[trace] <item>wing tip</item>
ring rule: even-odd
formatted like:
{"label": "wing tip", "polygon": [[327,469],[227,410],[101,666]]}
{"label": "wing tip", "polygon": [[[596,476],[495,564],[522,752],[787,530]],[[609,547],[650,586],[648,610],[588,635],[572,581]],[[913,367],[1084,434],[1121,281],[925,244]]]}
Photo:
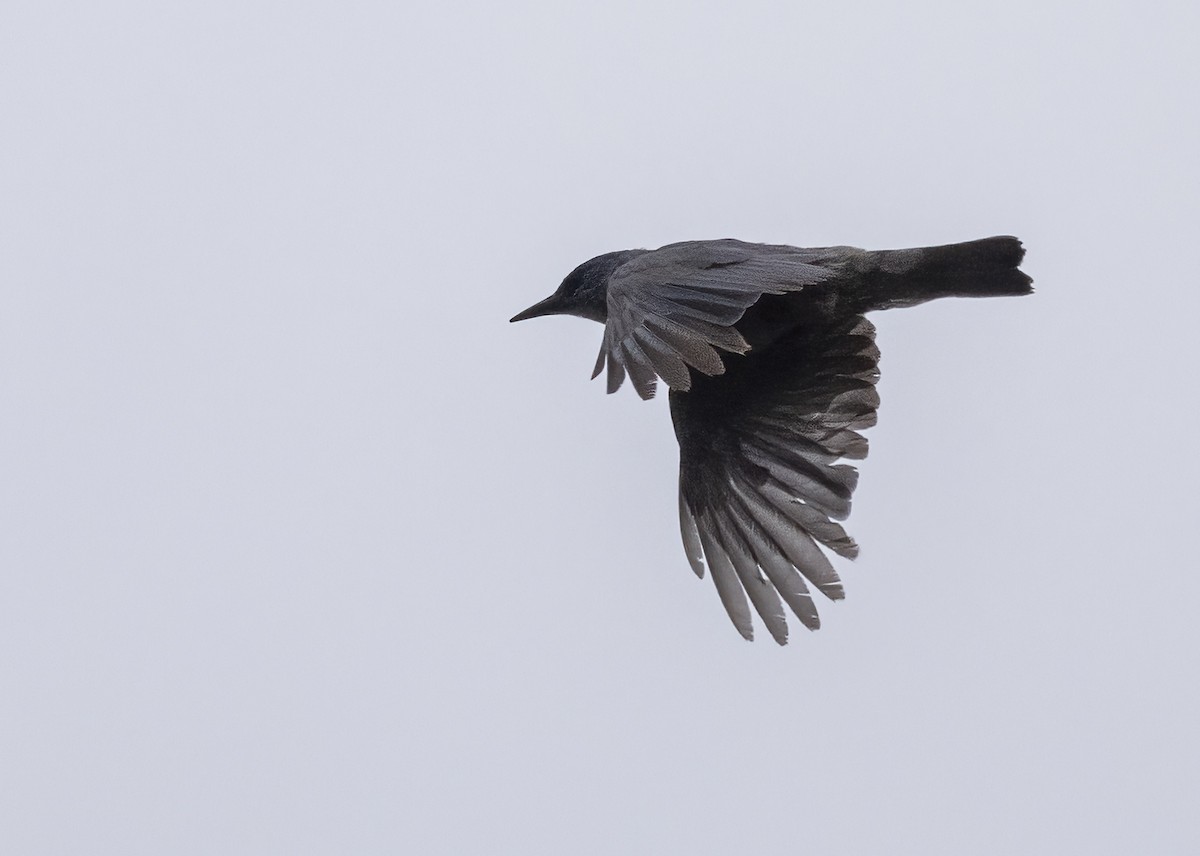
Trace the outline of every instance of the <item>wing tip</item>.
{"label": "wing tip", "polygon": [[647,401],[655,398],[657,390],[657,383],[654,379],[647,383],[639,383],[635,384],[635,389],[639,397],[643,400]]}
{"label": "wing tip", "polygon": [[818,586],[818,589],[831,601],[835,603],[844,600],[846,596],[844,586],[840,583],[837,584],[824,586]]}

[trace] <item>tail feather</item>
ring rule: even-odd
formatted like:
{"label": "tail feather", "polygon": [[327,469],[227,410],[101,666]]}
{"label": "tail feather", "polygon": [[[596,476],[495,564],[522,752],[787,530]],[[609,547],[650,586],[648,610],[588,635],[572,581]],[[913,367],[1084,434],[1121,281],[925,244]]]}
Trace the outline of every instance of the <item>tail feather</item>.
{"label": "tail feather", "polygon": [[1025,252],[1019,240],[1013,237],[1002,236],[949,245],[916,249],[876,251],[872,254],[875,264],[867,279],[865,296],[868,310],[911,306],[942,297],[981,297],[1026,295],[1032,292],[1031,278],[1018,269]]}

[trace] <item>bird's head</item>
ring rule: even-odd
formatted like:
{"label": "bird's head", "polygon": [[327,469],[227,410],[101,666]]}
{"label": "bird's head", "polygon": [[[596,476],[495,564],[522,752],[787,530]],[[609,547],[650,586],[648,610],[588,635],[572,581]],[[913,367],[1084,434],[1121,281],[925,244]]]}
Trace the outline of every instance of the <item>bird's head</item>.
{"label": "bird's head", "polygon": [[610,253],[598,256],[576,267],[562,282],[554,294],[519,313],[510,320],[514,322],[540,316],[556,314],[574,315],[603,323],[607,321],[607,289],[610,276],[618,267],[646,250],[628,250]]}

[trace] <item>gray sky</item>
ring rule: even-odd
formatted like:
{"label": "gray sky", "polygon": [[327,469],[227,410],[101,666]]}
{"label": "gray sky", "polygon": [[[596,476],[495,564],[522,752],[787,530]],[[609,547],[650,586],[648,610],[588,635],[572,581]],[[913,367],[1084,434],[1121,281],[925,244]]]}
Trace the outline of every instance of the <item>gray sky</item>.
{"label": "gray sky", "polygon": [[[1195,337],[1200,133],[1195,3],[781,4],[28,3],[0,7],[0,852],[25,854],[642,853],[1186,853],[1200,848],[1199,569],[1190,543],[1197,517]],[[883,401],[849,527],[864,548],[858,563],[840,562],[849,600],[822,608],[826,627],[783,648],[738,638],[711,587],[688,570],[675,525],[676,450],[666,406],[588,382],[601,328],[576,318],[505,323],[595,253],[703,237],[893,248],[1012,233],[1026,241],[1033,298],[946,302],[878,315]]]}

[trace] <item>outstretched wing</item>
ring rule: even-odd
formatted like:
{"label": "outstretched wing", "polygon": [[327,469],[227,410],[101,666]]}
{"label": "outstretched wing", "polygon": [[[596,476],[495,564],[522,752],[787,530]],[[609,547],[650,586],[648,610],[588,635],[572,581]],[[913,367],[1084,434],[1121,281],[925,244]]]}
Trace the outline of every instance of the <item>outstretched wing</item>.
{"label": "outstretched wing", "polygon": [[761,352],[727,358],[724,377],[696,376],[690,392],[671,391],[670,404],[681,451],[679,498],[682,536],[692,569],[703,578],[706,560],[722,602],[739,632],[748,640],[754,637],[747,596],[778,644],[786,644],[788,631],[782,603],[786,603],[808,629],[819,628],[819,618],[805,579],[832,600],[843,598],[842,582],[818,543],[847,558],[855,558],[859,548],[836,521],[848,517],[858,472],[838,459],[863,459],[867,453],[867,441],[858,431],[876,423],[878,364],[873,325],[860,315],[817,323]]}
{"label": "outstretched wing", "polygon": [[674,390],[686,391],[692,387],[692,368],[709,377],[725,371],[720,351],[744,355],[750,346],[733,326],[764,294],[785,294],[831,278],[833,272],[817,263],[823,251],[776,245],[753,244],[729,239],[672,244],[636,257],[616,270],[609,279],[607,295],[608,315],[604,337],[593,378],[607,367],[607,389],[610,394],[620,387],[628,371],[639,395],[646,400],[654,395],[658,375]]}

